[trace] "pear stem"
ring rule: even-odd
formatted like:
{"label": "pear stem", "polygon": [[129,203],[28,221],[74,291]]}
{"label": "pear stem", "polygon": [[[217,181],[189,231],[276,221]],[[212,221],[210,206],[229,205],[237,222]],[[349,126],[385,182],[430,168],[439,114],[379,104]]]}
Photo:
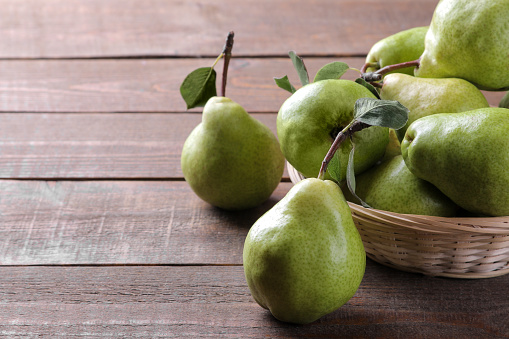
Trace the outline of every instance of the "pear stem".
{"label": "pear stem", "polygon": [[366,73],[367,68],[371,67],[375,67],[379,66],[378,62],[368,62],[366,63],[362,66],[362,67],[360,71],[362,73]]}
{"label": "pear stem", "polygon": [[318,175],[318,179],[324,180],[328,165],[333,158],[336,152],[344,141],[349,137],[351,137],[354,133],[364,129],[370,127],[371,125],[358,121],[354,120],[353,121],[340,132],[339,132],[322,162],[320,170]]}
{"label": "pear stem", "polygon": [[233,46],[234,31],[230,31],[228,34],[223,50],[222,55],[224,55],[224,60],[222,78],[221,96],[225,96],[226,87],[227,79],[228,68],[231,57],[231,53]]}
{"label": "pear stem", "polygon": [[[380,81],[384,75],[392,71],[404,68],[413,67],[420,67],[420,57],[419,59],[407,62],[396,64],[386,66],[374,72],[363,73],[361,76],[365,81],[372,83],[376,81]],[[365,71],[369,67],[369,63],[362,67],[361,71]]]}

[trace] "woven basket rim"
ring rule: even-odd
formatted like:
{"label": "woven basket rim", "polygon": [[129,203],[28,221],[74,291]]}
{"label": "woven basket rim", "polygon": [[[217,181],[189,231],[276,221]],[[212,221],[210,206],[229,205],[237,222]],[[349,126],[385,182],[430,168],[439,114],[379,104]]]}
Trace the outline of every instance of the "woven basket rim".
{"label": "woven basket rim", "polygon": [[[388,223],[393,226],[420,231],[441,234],[467,233],[476,234],[505,235],[509,234],[509,216],[497,217],[444,217],[420,215],[408,214],[403,214],[364,207],[348,201],[348,203],[352,211],[356,216],[379,220],[382,223]],[[287,167],[291,181],[295,184],[305,177],[294,168],[291,164],[287,162]]]}

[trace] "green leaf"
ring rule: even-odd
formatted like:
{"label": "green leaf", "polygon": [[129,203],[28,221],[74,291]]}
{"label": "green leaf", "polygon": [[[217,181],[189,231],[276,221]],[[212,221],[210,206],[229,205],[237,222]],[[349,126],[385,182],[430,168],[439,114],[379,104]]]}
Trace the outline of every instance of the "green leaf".
{"label": "green leaf", "polygon": [[337,182],[341,182],[342,178],[341,172],[342,173],[341,169],[341,165],[338,152],[336,152],[332,159],[329,163],[327,167],[327,171],[332,178]]}
{"label": "green leaf", "polygon": [[181,85],[180,90],[181,95],[187,105],[187,109],[198,107],[203,107],[210,98],[217,95],[216,88],[216,71],[211,67],[203,67],[195,70],[186,77]]}
{"label": "green leaf", "polygon": [[397,101],[387,100],[380,100],[372,98],[361,98],[356,101],[354,108],[354,119],[361,122],[374,126],[379,126],[392,128],[396,130],[402,128],[408,120],[408,116],[409,110]]}
{"label": "green leaf", "polygon": [[293,94],[293,93],[297,92],[296,91],[295,87],[291,84],[287,76],[285,75],[284,77],[278,78],[274,77],[275,82],[277,86]]}
{"label": "green leaf", "polygon": [[352,148],[349,155],[349,158],[347,166],[346,177],[347,186],[353,196],[360,202],[363,207],[367,208],[371,208],[370,206],[359,197],[357,195],[355,192],[356,188],[356,183],[354,167],[354,159],[355,145],[352,139]]}
{"label": "green leaf", "polygon": [[370,90],[372,94],[373,94],[379,99],[381,99],[379,94],[375,87],[363,79],[362,78],[358,78],[354,81],[357,83],[364,86],[365,87],[369,90]]}
{"label": "green leaf", "polygon": [[327,64],[320,69],[317,73],[314,79],[314,83],[321,80],[334,79],[339,79],[349,68],[349,67],[346,63],[342,62],[333,62]]}
{"label": "green leaf", "polygon": [[509,108],[509,92],[506,92],[506,93],[502,99],[501,100],[498,106],[502,108]]}
{"label": "green leaf", "polygon": [[302,58],[297,55],[295,51],[291,51],[290,50],[289,55],[298,74],[300,80],[303,86],[309,84],[309,76],[307,70],[303,61]]}

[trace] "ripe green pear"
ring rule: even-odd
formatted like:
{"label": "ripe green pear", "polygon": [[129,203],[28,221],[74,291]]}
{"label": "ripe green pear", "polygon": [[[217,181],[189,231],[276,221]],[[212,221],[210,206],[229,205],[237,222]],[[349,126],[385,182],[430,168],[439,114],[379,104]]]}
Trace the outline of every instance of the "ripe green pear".
{"label": "ripe green pear", "polygon": [[380,90],[380,97],[385,100],[395,100],[399,102],[409,109],[409,117],[406,125],[397,131],[398,138],[401,142],[409,125],[414,121],[422,117],[438,113],[456,113],[490,106],[483,94],[477,87],[465,80],[456,78],[420,78],[396,73],[385,76],[382,87]]}
{"label": "ripe green pear", "polygon": [[418,177],[431,183],[439,189],[459,206],[472,213],[494,216],[509,216],[509,154],[508,150],[509,140],[509,109],[489,107],[460,113],[451,114],[445,113],[428,116],[415,121],[408,129],[401,146],[405,162],[410,171]]}
{"label": "ripe green pear", "polygon": [[181,157],[181,166],[185,178],[195,193],[202,199],[217,207],[229,210],[239,210],[254,207],[268,199],[279,183],[283,173],[285,160],[275,136],[269,128],[248,114],[240,105],[225,97],[213,97],[207,101],[203,110],[202,121],[190,134],[184,144]]}
{"label": "ripe green pear", "polygon": [[[366,72],[372,72],[384,67],[390,65],[416,60],[421,56],[424,50],[424,42],[425,36],[428,30],[428,26],[416,27],[402,31],[384,38],[373,45],[366,58],[366,63],[376,63],[377,67],[368,67]],[[404,73],[414,75],[414,67],[406,67],[392,72]]]}
{"label": "ripe green pear", "polygon": [[436,7],[425,40],[425,49],[420,60],[420,66],[415,71],[415,75],[421,77],[441,78],[446,77],[462,78],[485,90],[498,90],[509,87],[509,27],[508,23],[509,13],[509,0],[486,0],[482,1],[460,0],[441,0]]}
{"label": "ripe green pear", "polygon": [[[277,119],[277,131],[282,151],[289,163],[306,177],[317,177],[323,160],[338,133],[352,121],[355,101],[360,98],[376,98],[373,94],[363,86],[348,80],[323,80],[303,86],[284,102],[279,111]],[[355,133],[353,137],[356,147],[354,162],[355,173],[360,173],[373,165],[383,156],[389,140],[389,128],[374,126]],[[340,164],[345,164],[342,168],[341,181],[346,177],[346,167],[351,146],[350,140],[345,140],[336,153],[340,160]],[[325,179],[332,179],[327,173]]]}
{"label": "ripe green pear", "polygon": [[401,144],[394,129],[389,129],[389,142],[386,148],[384,155],[380,160],[379,162],[382,162],[391,159],[396,156],[401,155]]}
{"label": "ripe green pear", "polygon": [[509,92],[506,92],[505,94],[500,101],[498,107],[505,108],[509,108]]}
{"label": "ripe green pear", "polygon": [[[398,155],[367,170],[356,178],[356,189],[355,193],[365,202],[373,208],[381,210],[399,213],[448,217],[454,217],[460,208],[455,204],[437,188],[428,182],[417,177],[409,171],[403,159],[402,155]],[[359,202],[349,194],[349,191],[345,191],[345,197],[350,201],[357,203]]]}
{"label": "ripe green pear", "polygon": [[356,293],[365,272],[366,256],[361,238],[354,224],[349,206],[337,184],[331,181],[309,178],[303,180],[292,187],[286,196],[260,218],[251,228],[246,238],[243,253],[243,261],[246,280],[253,297],[260,306],[267,309],[278,319],[285,322],[304,324],[312,322],[342,306]]}

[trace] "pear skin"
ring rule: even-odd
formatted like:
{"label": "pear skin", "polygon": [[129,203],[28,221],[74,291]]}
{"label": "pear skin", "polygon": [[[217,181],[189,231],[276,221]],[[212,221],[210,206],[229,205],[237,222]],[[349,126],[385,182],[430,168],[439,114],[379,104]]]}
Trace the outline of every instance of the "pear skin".
{"label": "pear skin", "polygon": [[[356,100],[360,98],[376,98],[366,87],[349,80],[322,80],[302,87],[283,103],[279,111],[277,119],[277,131],[282,151],[289,163],[306,177],[317,177],[323,160],[338,133],[351,122]],[[356,147],[354,165],[355,173],[360,173],[373,165],[384,155],[386,147],[389,141],[389,128],[374,126],[355,133],[353,137]],[[340,147],[336,153],[341,163],[346,165],[342,167],[340,182],[346,177],[346,166],[351,147],[351,142],[348,138]],[[325,179],[332,179],[327,172]]]}
{"label": "pear skin", "polygon": [[425,116],[438,113],[456,113],[480,108],[489,107],[489,104],[481,91],[474,85],[464,80],[456,78],[420,78],[396,73],[385,76],[382,87],[380,91],[380,97],[385,100],[395,100],[399,102],[409,109],[409,117],[406,125],[396,132],[400,141],[403,139],[406,130],[413,121]]}
{"label": "pear skin", "polygon": [[[381,210],[405,214],[411,214],[435,216],[454,217],[460,208],[439,190],[430,183],[417,177],[408,170],[402,156],[398,155],[364,172],[360,175],[356,177],[356,189],[355,193],[364,201],[373,208]],[[347,190],[344,195],[348,200],[355,203],[359,203]]]}
{"label": "pear skin", "polygon": [[505,0],[473,1],[469,0],[441,0],[436,7],[425,40],[425,49],[420,59],[420,66],[414,70],[417,77],[438,78],[446,78],[451,77],[464,79],[485,90],[501,90],[509,87],[509,41],[509,25],[507,24],[509,16],[509,1]]}
{"label": "pear skin", "polygon": [[184,144],[181,157],[181,167],[186,180],[196,194],[202,199],[217,207],[229,210],[240,210],[255,207],[267,200],[280,182],[284,170],[285,160],[275,136],[269,128],[248,114],[240,105],[225,97],[212,97],[206,104],[203,110],[202,121],[190,134]]}
{"label": "pear skin", "polygon": [[[368,67],[366,72],[372,72],[384,67],[390,65],[416,60],[421,56],[424,50],[424,44],[425,36],[428,30],[428,26],[421,27],[416,27],[399,32],[389,36],[375,43],[370,50],[366,58],[366,63],[376,63],[378,67]],[[414,74],[414,67],[409,67],[390,72],[404,73],[410,75]]]}
{"label": "pear skin", "polygon": [[442,113],[421,118],[410,125],[401,146],[403,157],[408,168],[416,176],[433,184],[458,205],[471,213],[492,216],[509,216],[509,154],[508,150],[509,142],[509,109],[489,107],[455,114]]}
{"label": "pear skin", "polygon": [[349,206],[337,184],[331,181],[310,178],[303,180],[292,187],[288,194],[258,220],[251,228],[246,238],[243,251],[243,261],[246,280],[253,297],[260,306],[267,309],[278,319],[285,322],[301,324],[310,323],[337,309],[348,301],[356,292],[363,278],[366,262],[366,255],[361,238],[354,224]]}

